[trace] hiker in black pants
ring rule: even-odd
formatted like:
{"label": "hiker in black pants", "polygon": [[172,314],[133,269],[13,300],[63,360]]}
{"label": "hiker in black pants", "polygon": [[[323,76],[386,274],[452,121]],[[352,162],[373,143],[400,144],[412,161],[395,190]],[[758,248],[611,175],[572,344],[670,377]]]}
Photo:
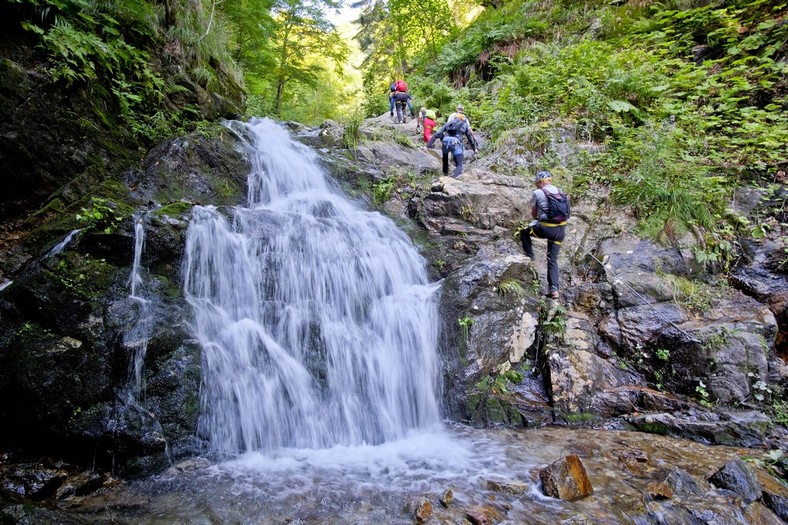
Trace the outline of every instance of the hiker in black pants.
{"label": "hiker in black pants", "polygon": [[444,176],[448,175],[449,169],[449,155],[451,154],[455,167],[452,177],[457,178],[462,174],[464,161],[464,150],[463,135],[467,138],[471,147],[475,153],[477,149],[477,143],[463,114],[460,116],[448,122],[431,136],[427,143],[427,148],[432,148],[435,140],[440,139],[442,146],[442,168]]}
{"label": "hiker in black pants", "polygon": [[411,95],[406,92],[398,91],[394,93],[394,98],[396,110],[396,119],[397,123],[407,123],[407,118],[406,109],[409,109],[412,118],[414,116],[411,99]]}
{"label": "hiker in black pants", "polygon": [[534,258],[531,240],[531,235],[547,240],[547,266],[548,296],[557,300],[559,296],[559,281],[558,258],[561,243],[565,237],[565,226],[570,214],[568,197],[558,188],[552,184],[552,174],[547,171],[539,171],[536,176],[534,181],[537,187],[532,196],[532,210],[531,215],[534,220],[524,229],[520,233],[520,239],[526,255],[530,258]]}

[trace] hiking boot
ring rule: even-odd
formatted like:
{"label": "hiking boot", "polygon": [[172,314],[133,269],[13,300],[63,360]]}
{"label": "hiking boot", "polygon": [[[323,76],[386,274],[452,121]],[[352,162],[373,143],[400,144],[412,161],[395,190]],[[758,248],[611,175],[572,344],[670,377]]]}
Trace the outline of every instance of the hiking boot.
{"label": "hiking boot", "polygon": [[558,291],[554,291],[548,294],[549,299],[550,298],[555,300],[559,299],[559,293]]}

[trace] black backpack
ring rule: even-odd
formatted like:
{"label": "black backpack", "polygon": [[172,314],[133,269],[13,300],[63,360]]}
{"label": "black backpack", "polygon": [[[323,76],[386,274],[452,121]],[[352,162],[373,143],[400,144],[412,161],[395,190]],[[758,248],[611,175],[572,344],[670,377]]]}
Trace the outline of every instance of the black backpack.
{"label": "black backpack", "polygon": [[571,214],[571,207],[567,196],[560,190],[556,193],[551,193],[543,189],[543,191],[547,199],[547,218],[549,222],[557,223],[566,222],[569,218]]}

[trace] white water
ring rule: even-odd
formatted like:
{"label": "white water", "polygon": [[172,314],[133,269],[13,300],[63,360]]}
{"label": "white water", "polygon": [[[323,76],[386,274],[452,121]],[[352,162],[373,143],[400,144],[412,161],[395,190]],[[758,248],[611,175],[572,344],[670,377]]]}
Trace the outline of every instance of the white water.
{"label": "white water", "polygon": [[139,217],[135,217],[135,240],[132,270],[128,282],[130,291],[129,298],[137,308],[137,320],[135,324],[124,336],[124,344],[134,350],[130,360],[129,369],[129,389],[130,401],[139,402],[142,394],[142,370],[150,336],[153,321],[150,306],[150,301],[142,295],[142,287],[144,283],[141,270],[141,261],[144,248],[145,236],[144,221]]}
{"label": "white water", "polygon": [[82,231],[82,227],[71,231],[64,239],[50,250],[45,256],[45,258],[49,258],[61,253],[74,237],[77,234]]}
{"label": "white water", "polygon": [[185,293],[193,309],[192,330],[203,347],[203,375],[201,433],[209,439],[211,451],[224,455],[281,449],[312,449],[379,444],[403,438],[414,430],[425,431],[439,427],[439,382],[437,286],[428,282],[424,260],[393,222],[379,214],[363,210],[331,185],[310,148],[294,142],[283,128],[269,120],[256,120],[249,124],[235,122],[230,125],[244,138],[250,165],[248,205],[229,210],[230,220],[214,207],[195,207],[188,232],[184,262]]}

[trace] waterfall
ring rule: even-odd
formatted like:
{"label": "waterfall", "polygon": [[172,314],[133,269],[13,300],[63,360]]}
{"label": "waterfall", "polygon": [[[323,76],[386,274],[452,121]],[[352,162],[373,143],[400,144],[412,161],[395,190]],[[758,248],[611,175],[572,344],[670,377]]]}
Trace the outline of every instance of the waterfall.
{"label": "waterfall", "polygon": [[129,394],[132,401],[139,402],[142,391],[142,369],[151,333],[151,329],[153,321],[150,307],[150,301],[142,295],[141,288],[144,282],[141,273],[141,259],[144,247],[145,231],[143,218],[135,216],[135,237],[133,263],[129,281],[129,298],[137,307],[137,320],[135,324],[124,336],[124,344],[134,350],[130,360],[129,369]]}
{"label": "waterfall", "polygon": [[248,177],[248,205],[228,210],[229,218],[212,206],[195,206],[187,235],[184,262],[184,292],[194,312],[190,327],[203,349],[203,378],[200,432],[209,439],[211,451],[224,455],[286,447],[308,449],[345,445],[378,444],[406,436],[410,432],[439,426],[439,383],[437,285],[428,282],[423,258],[391,220],[350,201],[327,177],[311,149],[290,139],[284,127],[264,118],[247,124],[236,122],[228,124],[241,137],[252,168]]}
{"label": "waterfall", "polygon": [[82,231],[82,228],[72,230],[60,243],[55,246],[46,254],[44,258],[49,258],[54,256],[62,252],[65,248],[71,241],[75,235]]}

